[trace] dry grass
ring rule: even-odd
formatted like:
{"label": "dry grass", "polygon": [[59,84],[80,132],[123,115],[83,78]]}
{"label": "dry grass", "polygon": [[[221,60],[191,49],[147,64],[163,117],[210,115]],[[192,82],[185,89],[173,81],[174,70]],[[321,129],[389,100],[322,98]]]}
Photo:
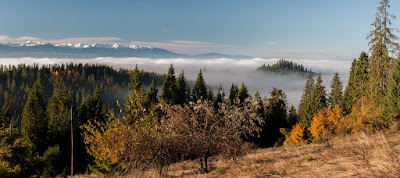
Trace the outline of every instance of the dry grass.
{"label": "dry grass", "polygon": [[[400,164],[399,160],[400,144],[400,134],[396,132],[387,133],[379,132],[371,135],[367,135],[362,133],[354,136],[347,136],[343,138],[335,138],[328,143],[320,144],[312,144],[301,146],[285,146],[277,148],[273,148],[253,150],[242,156],[235,159],[226,159],[218,157],[213,158],[210,163],[211,171],[207,174],[199,172],[199,164],[195,161],[186,161],[171,165],[166,172],[165,177],[400,177]],[[159,177],[155,171],[148,171],[142,176],[147,177]]]}
{"label": "dry grass", "polygon": [[[211,159],[210,166],[210,173],[206,174],[202,173],[199,168],[200,166],[197,161],[186,161],[174,164],[168,167],[164,172],[164,177],[400,177],[400,133],[397,131],[388,131],[386,132],[380,132],[370,135],[361,133],[357,135],[335,138],[328,143],[320,144],[312,144],[300,146],[293,146],[287,145],[279,148],[257,149],[248,151],[242,156],[235,159],[227,159],[220,157],[215,157]],[[157,170],[150,170],[142,173],[125,177],[159,177]]]}

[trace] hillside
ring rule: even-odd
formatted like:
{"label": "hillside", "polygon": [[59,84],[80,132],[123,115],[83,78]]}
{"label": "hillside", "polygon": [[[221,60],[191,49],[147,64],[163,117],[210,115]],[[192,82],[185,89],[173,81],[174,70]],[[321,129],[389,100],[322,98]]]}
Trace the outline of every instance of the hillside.
{"label": "hillside", "polygon": [[294,62],[283,59],[281,59],[276,63],[272,65],[266,65],[264,64],[256,69],[259,72],[266,72],[274,74],[299,74],[304,76],[311,75],[316,75],[316,73],[311,70],[311,68],[308,69],[301,64],[298,64]]}
{"label": "hillside", "polygon": [[[348,136],[334,139],[330,142],[325,144],[312,144],[300,146],[285,146],[276,148],[260,149],[249,151],[246,154],[235,159],[226,159],[219,157],[213,158],[211,164],[211,170],[209,174],[203,174],[198,171],[199,166],[197,161],[186,161],[171,165],[168,170],[167,177],[269,177],[273,176],[280,177],[377,177],[398,177],[400,174],[400,164],[399,160],[400,146],[400,135],[397,131],[393,132],[388,131],[384,133],[380,132],[372,135],[360,134],[356,136]],[[144,177],[152,177],[158,175],[153,171],[149,171],[144,174]]]}

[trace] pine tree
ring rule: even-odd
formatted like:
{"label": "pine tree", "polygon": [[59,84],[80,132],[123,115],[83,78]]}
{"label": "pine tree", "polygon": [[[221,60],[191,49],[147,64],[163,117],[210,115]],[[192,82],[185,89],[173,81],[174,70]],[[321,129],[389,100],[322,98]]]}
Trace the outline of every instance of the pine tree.
{"label": "pine tree", "polygon": [[100,92],[98,88],[96,88],[91,98],[88,103],[91,120],[95,120],[99,122],[104,122],[106,118],[105,109],[103,102],[101,98]]}
{"label": "pine tree", "polygon": [[313,101],[312,96],[314,88],[314,80],[312,76],[308,74],[308,78],[305,86],[303,92],[302,99],[301,99],[299,108],[300,112],[300,116],[299,120],[304,126],[308,127],[311,122],[311,120],[313,116],[312,106],[314,102]]}
{"label": "pine tree", "polygon": [[133,70],[131,75],[130,78],[130,83],[128,85],[128,89],[132,91],[134,90],[139,91],[142,89],[142,84],[140,80],[140,72],[138,68],[138,66],[137,64],[134,70]]}
{"label": "pine tree", "polygon": [[225,94],[223,89],[222,86],[219,86],[216,98],[214,103],[214,107],[217,111],[219,108],[220,103],[224,102],[224,100]]}
{"label": "pine tree", "polygon": [[190,98],[189,90],[188,85],[186,79],[184,75],[184,72],[183,69],[179,76],[177,82],[177,89],[176,104],[178,104],[182,105],[188,103]]}
{"label": "pine tree", "polygon": [[214,102],[214,98],[213,91],[211,87],[209,87],[208,90],[207,96],[207,100],[209,103],[213,103]]}
{"label": "pine tree", "polygon": [[298,117],[296,109],[292,104],[289,109],[287,120],[287,121],[289,128],[297,123]]}
{"label": "pine tree", "polygon": [[262,129],[262,144],[260,145],[267,146],[274,146],[275,142],[282,136],[279,130],[281,128],[286,128],[287,126],[287,109],[286,94],[281,90],[279,90],[275,88],[272,88],[274,89],[270,92],[271,96],[268,100],[266,108],[266,119]]}
{"label": "pine tree", "polygon": [[384,106],[384,115],[389,119],[395,118],[400,116],[400,61],[398,60],[396,61],[395,61],[390,73],[387,83],[387,86],[385,94]]}
{"label": "pine tree", "polygon": [[152,105],[156,105],[159,102],[157,96],[158,90],[156,84],[154,80],[153,79],[149,87],[149,91],[146,94],[145,100],[146,106],[149,109]]}
{"label": "pine tree", "polygon": [[354,105],[362,96],[366,96],[367,85],[368,81],[369,59],[367,54],[365,52],[361,52],[360,56],[358,60],[355,59],[353,60],[349,78],[348,83],[345,90],[344,95],[342,107],[343,107],[344,114],[349,114],[351,110]]}
{"label": "pine tree", "polygon": [[368,87],[368,98],[373,102],[373,106],[379,110],[383,109],[383,101],[385,94],[386,82],[388,77],[390,65],[392,62],[392,58],[389,56],[391,52],[393,52],[399,48],[399,45],[395,41],[399,38],[392,32],[396,29],[390,28],[391,24],[391,19],[395,19],[395,16],[389,14],[387,10],[390,9],[389,0],[382,0],[379,7],[377,8],[378,12],[376,13],[375,22],[370,24],[376,28],[370,32],[367,38],[370,40],[369,44],[370,46],[371,58]]}
{"label": "pine tree", "polygon": [[173,105],[174,103],[175,105],[176,89],[177,91],[176,80],[172,63],[169,68],[168,72],[163,84],[161,94],[161,100],[167,104]]}
{"label": "pine tree", "polygon": [[241,87],[238,92],[237,96],[237,100],[241,103],[248,97],[249,97],[248,90],[244,83],[245,82],[242,82]]}
{"label": "pine tree", "polygon": [[25,104],[22,115],[21,130],[23,137],[33,144],[34,151],[41,153],[43,153],[47,147],[47,137],[48,119],[46,115],[46,111],[45,107],[44,96],[40,76],[35,82],[28,96],[28,100]]}
{"label": "pine tree", "polygon": [[47,114],[49,119],[48,128],[49,140],[51,145],[58,144],[61,146],[65,146],[60,142],[65,142],[69,133],[70,129],[71,102],[68,94],[68,90],[64,84],[61,80],[61,78],[58,78],[54,85],[53,94],[48,103]]}
{"label": "pine tree", "polygon": [[9,126],[11,119],[10,107],[9,106],[8,101],[5,101],[5,102],[1,109],[0,118],[0,127],[4,126],[5,127],[9,127]]}
{"label": "pine tree", "polygon": [[312,113],[314,114],[318,112],[318,110],[319,110],[327,106],[327,102],[326,95],[325,86],[322,85],[322,80],[321,73],[319,73],[317,77],[315,87],[314,85],[312,97],[314,101],[313,106],[312,104],[313,108]]}
{"label": "pine tree", "polygon": [[232,83],[230,90],[229,97],[229,105],[231,105],[235,103],[236,101],[236,100],[238,93],[239,90],[236,84]]}
{"label": "pine tree", "polygon": [[338,73],[336,72],[334,75],[334,76],[331,83],[331,92],[329,98],[329,102],[332,107],[335,107],[337,105],[341,106],[343,95],[342,89],[343,91],[343,85],[341,81]]}
{"label": "pine tree", "polygon": [[196,81],[192,94],[193,101],[197,102],[199,100],[207,99],[207,92],[206,85],[204,79],[202,75],[202,71],[201,68],[198,74],[198,76],[196,80]]}

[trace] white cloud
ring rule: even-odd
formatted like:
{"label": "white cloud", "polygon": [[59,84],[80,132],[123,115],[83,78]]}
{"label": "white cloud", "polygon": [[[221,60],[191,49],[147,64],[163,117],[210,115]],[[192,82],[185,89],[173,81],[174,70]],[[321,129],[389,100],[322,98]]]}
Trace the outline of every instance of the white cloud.
{"label": "white cloud", "polygon": [[[39,64],[56,64],[73,62],[76,63],[97,63],[110,65],[115,67],[132,68],[137,64],[141,68],[148,71],[154,71],[164,73],[168,71],[169,64],[173,64],[177,75],[181,70],[185,70],[185,75],[188,79],[195,80],[199,69],[206,69],[203,73],[207,84],[212,86],[215,90],[221,84],[227,93],[231,84],[235,83],[239,85],[243,80],[248,87],[249,91],[253,94],[258,90],[262,96],[268,96],[273,87],[284,90],[288,97],[287,98],[290,104],[294,104],[297,107],[300,100],[306,79],[302,77],[292,76],[271,75],[255,72],[256,68],[263,64],[274,64],[279,60],[278,58],[262,59],[264,58],[242,59],[186,59],[182,58],[166,59],[160,59],[138,58],[133,57],[127,58],[113,58],[101,57],[93,59],[67,59],[45,58],[0,58],[0,64],[6,65],[10,64],[15,65],[23,63],[28,64],[38,63]],[[308,68],[312,68],[316,72],[321,71],[324,83],[328,94],[331,80],[334,72],[338,72],[345,86],[347,82],[351,61],[339,61],[324,59],[320,60],[302,59],[293,59],[294,62],[301,64]]]}

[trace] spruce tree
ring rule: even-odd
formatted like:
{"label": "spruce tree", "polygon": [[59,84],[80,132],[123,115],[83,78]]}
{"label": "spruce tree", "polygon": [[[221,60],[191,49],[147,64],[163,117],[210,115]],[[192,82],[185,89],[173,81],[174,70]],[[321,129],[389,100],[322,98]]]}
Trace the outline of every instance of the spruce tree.
{"label": "spruce tree", "polygon": [[236,100],[238,93],[239,90],[236,84],[232,83],[230,90],[229,97],[229,105],[231,105],[235,103],[236,101]]}
{"label": "spruce tree", "polygon": [[389,0],[382,0],[379,7],[377,8],[378,12],[376,14],[375,21],[371,25],[376,28],[370,32],[367,38],[371,41],[369,41],[371,57],[369,76],[368,89],[368,97],[372,102],[374,107],[380,110],[383,109],[383,100],[385,95],[385,91],[390,65],[392,62],[392,58],[390,57],[390,53],[393,52],[399,48],[398,43],[394,42],[399,38],[393,33],[396,29],[391,28],[391,20],[396,18],[387,12],[390,7]]}
{"label": "spruce tree", "polygon": [[21,128],[21,132],[24,138],[28,140],[33,146],[35,152],[43,153],[47,147],[48,120],[46,113],[46,105],[44,99],[43,88],[40,77],[35,81],[35,82],[28,96],[27,102],[25,104],[22,115]]}
{"label": "spruce tree", "polygon": [[237,96],[237,100],[241,103],[248,97],[249,97],[248,90],[244,83],[245,82],[242,82],[241,87],[238,92]]}
{"label": "spruce tree", "polygon": [[145,100],[146,106],[149,109],[152,105],[156,105],[159,102],[157,96],[158,90],[156,84],[154,80],[153,79],[149,87],[149,91],[146,94]]}
{"label": "spruce tree", "polygon": [[341,81],[338,73],[336,72],[334,75],[334,76],[331,83],[331,92],[329,98],[329,104],[333,107],[335,107],[337,105],[341,106],[343,95],[342,89],[343,91],[343,85]]}
{"label": "spruce tree", "polygon": [[225,94],[223,88],[222,90],[222,86],[221,85],[218,89],[217,95],[214,103],[214,107],[217,111],[219,108],[219,104],[223,102],[224,102],[224,100]]}
{"label": "spruce tree", "polygon": [[139,91],[141,90],[142,86],[142,84],[140,80],[140,72],[138,68],[138,65],[136,65],[134,70],[133,70],[131,75],[130,78],[130,83],[128,85],[129,90],[134,91],[134,90]]}
{"label": "spruce tree", "polygon": [[68,94],[68,90],[60,78],[58,78],[54,84],[53,95],[49,100],[47,110],[47,114],[49,119],[48,128],[49,132],[48,132],[50,140],[49,141],[51,145],[58,144],[62,147],[68,145],[61,145],[66,141],[68,136],[69,136],[71,116],[71,102]]}
{"label": "spruce tree", "polygon": [[266,119],[262,129],[262,141],[261,145],[264,146],[274,146],[275,143],[278,139],[279,138],[283,136],[278,129],[283,128],[287,128],[287,109],[286,94],[281,90],[274,88],[273,89],[270,93],[272,98],[268,98],[266,109]]}
{"label": "spruce tree", "polygon": [[369,60],[368,56],[365,52],[361,52],[360,56],[358,60],[354,59],[352,63],[352,66],[350,72],[348,83],[345,90],[344,95],[342,106],[343,110],[345,114],[349,114],[353,106],[362,96],[366,96],[367,92],[366,94],[368,80]]}
{"label": "spruce tree", "polygon": [[298,117],[296,109],[292,104],[289,109],[287,120],[287,122],[290,129],[291,127],[291,126],[296,124],[298,119]]}
{"label": "spruce tree", "polygon": [[182,105],[188,103],[190,98],[189,90],[188,85],[186,79],[184,75],[184,71],[182,69],[182,71],[179,75],[177,82],[177,89],[176,104],[178,104]]}
{"label": "spruce tree", "polygon": [[162,86],[161,95],[161,100],[167,104],[168,104],[172,105],[175,104],[176,91],[177,90],[176,81],[173,65],[171,64],[168,71],[167,75]]}
{"label": "spruce tree", "polygon": [[106,118],[105,109],[103,102],[101,98],[100,92],[98,88],[96,88],[91,98],[88,103],[91,120],[95,120],[99,122],[104,122]]}
{"label": "spruce tree", "polygon": [[206,85],[204,79],[202,75],[202,71],[201,68],[198,74],[198,76],[196,80],[196,81],[192,94],[193,101],[197,102],[199,100],[207,99],[207,92]]}
{"label": "spruce tree", "polygon": [[214,102],[214,98],[213,91],[211,87],[209,87],[208,90],[207,96],[207,100],[209,103],[213,103]]}
{"label": "spruce tree", "polygon": [[321,109],[327,106],[327,102],[326,95],[325,86],[322,85],[322,80],[321,73],[319,73],[316,80],[315,87],[314,85],[312,97],[314,101],[313,106],[313,114],[317,113],[319,109]]}
{"label": "spruce tree", "polygon": [[299,108],[300,112],[300,116],[299,120],[305,127],[309,127],[312,118],[314,113],[313,112],[313,106],[314,102],[312,98],[312,96],[314,88],[314,80],[312,76],[310,75],[308,75],[307,81],[303,91],[302,99],[301,99]]}
{"label": "spruce tree", "polygon": [[5,100],[5,102],[1,109],[0,118],[0,127],[2,126],[6,127],[10,127],[9,126],[11,119],[10,107],[7,100],[6,102]]}
{"label": "spruce tree", "polygon": [[384,106],[384,114],[387,118],[391,120],[392,119],[400,116],[400,61],[398,60],[396,61],[395,61],[391,70],[390,75],[387,82],[387,86],[385,94]]}

